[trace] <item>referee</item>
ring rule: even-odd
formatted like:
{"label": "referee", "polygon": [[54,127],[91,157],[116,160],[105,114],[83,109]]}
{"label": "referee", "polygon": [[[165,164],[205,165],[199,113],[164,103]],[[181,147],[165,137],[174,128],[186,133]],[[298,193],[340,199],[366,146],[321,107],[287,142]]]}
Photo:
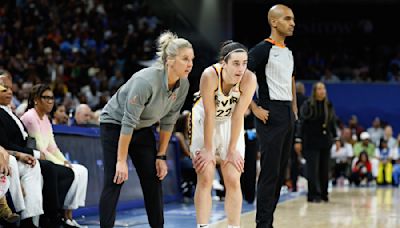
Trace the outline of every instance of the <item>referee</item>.
{"label": "referee", "polygon": [[257,209],[256,218],[257,228],[265,228],[273,227],[273,216],[280,194],[280,190],[284,180],[285,171],[292,146],[294,122],[297,117],[297,113],[296,96],[294,74],[294,64],[292,52],[284,45],[285,37],[294,35],[293,34],[295,24],[292,10],[286,6],[278,4],[272,7],[268,13],[268,21],[271,28],[271,36],[257,44],[249,53],[249,59],[248,68],[256,73],[258,82],[258,103],[252,102],[251,109],[257,118],[256,123],[256,129],[259,139],[261,150],[261,170],[258,182],[257,195]]}

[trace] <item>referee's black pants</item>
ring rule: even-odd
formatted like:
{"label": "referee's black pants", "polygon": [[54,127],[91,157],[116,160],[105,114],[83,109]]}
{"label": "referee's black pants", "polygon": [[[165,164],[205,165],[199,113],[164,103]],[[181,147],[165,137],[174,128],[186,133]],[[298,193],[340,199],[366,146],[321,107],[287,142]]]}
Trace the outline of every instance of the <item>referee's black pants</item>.
{"label": "referee's black pants", "polygon": [[283,183],[293,140],[294,121],[295,119],[292,109],[291,102],[279,101],[272,101],[268,104],[269,118],[266,124],[265,124],[257,118],[256,124],[256,128],[260,145],[261,157],[261,170],[258,181],[257,192],[257,207],[256,218],[257,228],[268,228],[273,226],[273,215],[280,196],[280,190]]}
{"label": "referee's black pants", "polygon": [[[163,198],[161,182],[156,175],[156,170],[155,163],[157,150],[156,149],[156,141],[151,127],[134,131],[131,142],[129,146],[128,152],[136,169],[141,185],[143,193],[145,205],[149,223],[152,228],[162,228],[164,223],[163,210]],[[116,212],[116,208],[122,184],[115,184],[113,181],[117,159],[118,144],[121,126],[113,124],[101,124],[100,128],[101,141],[103,149],[104,159],[104,185],[101,196],[99,205],[100,211],[100,226],[103,228],[109,228],[114,227]]]}

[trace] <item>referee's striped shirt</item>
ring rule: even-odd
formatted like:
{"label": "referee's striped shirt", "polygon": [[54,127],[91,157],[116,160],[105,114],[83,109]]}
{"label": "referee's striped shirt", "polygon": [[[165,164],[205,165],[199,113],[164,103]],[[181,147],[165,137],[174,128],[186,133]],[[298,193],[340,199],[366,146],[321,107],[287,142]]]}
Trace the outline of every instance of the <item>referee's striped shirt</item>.
{"label": "referee's striped shirt", "polygon": [[249,51],[249,56],[248,69],[256,73],[258,84],[258,94],[259,104],[265,104],[272,100],[281,101],[292,101],[292,78],[294,75],[294,62],[292,52],[287,47],[275,43],[272,39],[268,38],[259,43]]}

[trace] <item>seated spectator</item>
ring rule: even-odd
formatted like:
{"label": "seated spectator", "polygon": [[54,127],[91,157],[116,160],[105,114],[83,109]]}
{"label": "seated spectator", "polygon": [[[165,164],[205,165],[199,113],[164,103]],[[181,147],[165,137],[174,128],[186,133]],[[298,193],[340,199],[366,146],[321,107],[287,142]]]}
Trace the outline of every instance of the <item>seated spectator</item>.
{"label": "seated spectator", "polygon": [[322,75],[320,80],[325,83],[335,83],[340,82],[340,81],[339,77],[332,72],[330,68],[325,68],[324,74]]}
{"label": "seated spectator", "polygon": [[38,84],[33,87],[28,104],[28,110],[21,118],[27,129],[30,136],[36,140],[37,148],[44,154],[46,159],[56,164],[65,166],[72,169],[75,177],[65,199],[64,204],[65,213],[64,218],[67,225],[77,227],[81,226],[72,218],[72,210],[76,209],[85,205],[86,194],[88,178],[88,171],[84,166],[77,164],[71,164],[64,156],[57,146],[54,137],[51,124],[47,115],[50,113],[54,105],[54,95],[49,86],[42,84]]}
{"label": "seated spectator", "polygon": [[351,183],[355,183],[356,186],[359,186],[361,184],[366,185],[370,184],[368,183],[373,180],[371,163],[369,161],[368,154],[364,151],[362,151],[359,155],[357,161],[352,168],[352,174],[350,180]]}
{"label": "seated spectator", "polygon": [[8,205],[5,194],[8,190],[10,182],[9,179],[10,168],[7,161],[9,156],[5,149],[4,148],[0,146],[0,221],[1,219],[9,223],[14,223],[18,221],[20,217],[18,214],[12,212],[9,206]]}
{"label": "seated spectator", "polygon": [[392,149],[391,153],[393,156],[393,161],[394,159],[393,166],[393,171],[392,175],[393,183],[394,186],[399,186],[400,182],[400,133],[397,138],[397,142],[396,146]]}
{"label": "seated spectator", "polygon": [[341,138],[345,141],[343,142],[348,143],[352,146],[354,146],[354,145],[357,141],[357,137],[356,135],[353,139],[351,129],[347,127],[343,128],[343,129],[341,133]]}
{"label": "seated spectator", "polygon": [[67,115],[65,106],[63,104],[59,104],[57,105],[56,106],[54,113],[53,111],[52,117],[53,117],[51,122],[52,122],[53,125],[59,125],[57,124],[67,125],[68,123],[68,115]]}
{"label": "seated spectator", "polygon": [[183,196],[187,199],[192,199],[195,188],[197,181],[197,175],[193,167],[191,157],[190,159],[189,142],[189,131],[190,111],[184,111],[178,119],[175,126],[175,131],[174,135],[178,140],[180,147],[181,154],[180,158],[181,174],[182,178],[181,189]]}
{"label": "seated spectator", "polygon": [[355,157],[353,161],[353,165],[357,160],[357,158],[362,151],[364,151],[367,153],[372,166],[372,173],[373,177],[376,177],[378,173],[378,168],[379,162],[377,158],[376,160],[375,153],[375,146],[370,140],[370,136],[368,132],[362,132],[360,135],[360,139],[361,141],[354,144],[353,148],[353,152]]}
{"label": "seated spectator", "polygon": [[334,179],[332,183],[335,186],[338,179],[339,178],[349,178],[349,171],[348,171],[351,167],[351,159],[353,156],[353,151],[352,146],[348,143],[344,142],[343,138],[340,141],[340,148],[337,148],[336,144],[333,144],[331,148],[331,157],[335,162],[333,176]]}
{"label": "seated spectator", "polygon": [[392,182],[392,171],[393,167],[392,166],[392,161],[393,157],[391,154],[392,151],[388,148],[388,144],[386,140],[382,138],[380,141],[379,147],[376,150],[376,156],[379,160],[378,174],[377,177],[377,184],[384,185],[393,183]]}
{"label": "seated spectator", "polygon": [[364,130],[364,129],[358,122],[358,117],[356,115],[352,115],[348,122],[348,126],[350,129],[352,134],[353,140],[355,137],[353,136],[357,136],[357,139],[359,139],[360,135]]}
{"label": "seated spectator", "polygon": [[[9,151],[16,151],[33,156],[40,162],[40,168],[43,178],[43,186],[42,195],[46,197],[43,198],[43,204],[28,204],[25,206],[43,206],[44,214],[40,219],[40,226],[43,228],[55,228],[62,223],[59,213],[61,209],[66,195],[74,178],[74,174],[72,170],[63,166],[57,165],[51,162],[45,160],[44,154],[28,146],[28,135],[22,122],[14,113],[12,113],[8,105],[11,102],[12,92],[9,88],[12,86],[12,78],[10,73],[6,72],[4,77],[0,77],[2,84],[6,89],[5,92],[0,92],[1,101],[0,110],[0,146]],[[26,188],[25,194],[34,193],[36,191],[31,191]],[[32,183],[41,183],[37,181]]]}
{"label": "seated spectator", "polygon": [[392,60],[391,58],[388,69],[387,78],[389,82],[400,82],[400,51],[397,51],[396,54]]}
{"label": "seated spectator", "polygon": [[[12,95],[11,87],[12,83],[8,74],[8,72],[4,72],[0,77],[0,145],[9,152],[6,153],[13,155],[6,157],[12,174],[9,179],[10,184],[9,191],[16,211],[21,213],[21,224],[27,227],[38,226],[38,216],[43,214],[42,199],[42,185],[43,181],[40,172],[41,170],[39,164],[36,164],[36,160],[30,155],[21,153],[16,151],[18,148],[8,141],[7,137],[12,133],[13,128],[12,124],[19,120],[12,112],[9,106]],[[24,129],[21,122],[21,126],[17,125],[18,132],[23,134]]]}
{"label": "seated spectator", "polygon": [[379,118],[377,116],[373,121],[371,127],[367,129],[367,132],[370,134],[371,140],[376,146],[378,146],[381,138],[384,136],[384,131],[382,127],[381,126],[381,122]]}
{"label": "seated spectator", "polygon": [[358,157],[360,153],[364,151],[368,154],[369,158],[375,157],[375,145],[371,142],[369,133],[367,132],[362,132],[360,136],[360,142],[355,143],[353,148],[354,156]]}
{"label": "seated spectator", "polygon": [[111,77],[108,83],[108,87],[109,91],[112,91],[113,89],[118,90],[119,87],[125,83],[125,81],[121,71],[119,70],[115,70],[115,74]]}
{"label": "seated spectator", "polygon": [[85,127],[98,127],[98,125],[91,123],[91,121],[93,118],[93,113],[90,107],[86,104],[81,104],[77,106],[75,113],[74,120],[72,124],[72,126]]}
{"label": "seated spectator", "polygon": [[388,142],[387,143],[389,149],[393,149],[396,145],[397,144],[396,140],[393,136],[393,130],[391,126],[392,125],[386,125],[384,129],[384,133],[383,138],[384,139]]}

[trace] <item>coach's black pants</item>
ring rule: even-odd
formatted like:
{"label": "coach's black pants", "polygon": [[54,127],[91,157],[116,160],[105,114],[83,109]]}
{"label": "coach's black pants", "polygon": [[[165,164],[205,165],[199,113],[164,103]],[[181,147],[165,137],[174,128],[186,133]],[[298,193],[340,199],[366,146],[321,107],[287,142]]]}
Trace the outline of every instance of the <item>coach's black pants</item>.
{"label": "coach's black pants", "polygon": [[308,185],[308,201],[319,200],[328,200],[328,191],[329,173],[330,147],[328,147],[324,149],[314,149],[304,148],[304,153],[306,160],[307,173]]}
{"label": "coach's black pants", "polygon": [[[157,150],[156,149],[156,141],[151,127],[134,131],[128,152],[136,169],[143,190],[144,200],[150,226],[153,228],[162,228],[164,223],[163,212],[163,199],[161,182],[156,175],[156,170],[155,163]],[[101,136],[101,141],[103,149],[104,159],[104,185],[100,200],[100,224],[102,228],[109,228],[114,226],[116,214],[116,208],[122,185],[113,183],[113,179],[115,174],[115,168],[117,160],[117,152],[121,126],[113,124],[100,124]]]}
{"label": "coach's black pants", "polygon": [[257,119],[256,124],[256,128],[260,145],[261,157],[261,170],[258,181],[257,192],[257,209],[256,216],[257,228],[263,228],[272,227],[273,221],[273,214],[279,199],[281,187],[284,181],[285,171],[287,167],[288,160],[290,153],[293,140],[294,116],[292,109],[291,102],[287,102],[271,101],[268,105],[267,109],[269,110],[269,118],[266,124]]}

